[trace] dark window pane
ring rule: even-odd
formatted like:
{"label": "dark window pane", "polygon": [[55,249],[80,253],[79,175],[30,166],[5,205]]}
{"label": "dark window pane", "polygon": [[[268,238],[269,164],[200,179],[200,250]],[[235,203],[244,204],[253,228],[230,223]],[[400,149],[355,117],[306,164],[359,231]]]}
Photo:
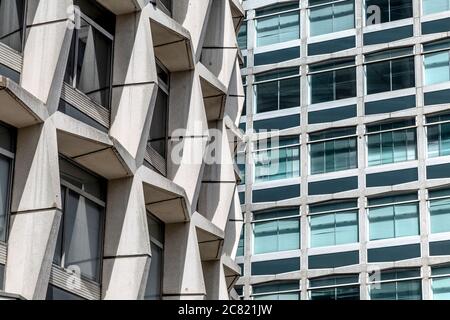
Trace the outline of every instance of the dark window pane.
{"label": "dark window pane", "polygon": [[330,101],[334,100],[334,89],[333,91],[334,83],[334,77],[333,72],[326,72],[322,73],[311,75],[311,99],[313,104],[318,103]]}
{"label": "dark window pane", "polygon": [[336,90],[336,94],[335,99],[338,100],[357,96],[356,95],[356,68],[350,68],[346,69],[338,70],[335,73]]}
{"label": "dark window pane", "polygon": [[152,121],[150,133],[150,144],[152,148],[156,151],[164,158],[166,157],[166,150],[167,128],[167,117],[168,101],[168,97],[166,93],[161,89],[159,89]]}
{"label": "dark window pane", "polygon": [[147,285],[144,298],[146,300],[161,300],[162,288],[163,256],[163,250],[152,242],[151,247],[151,251],[152,253],[150,269],[147,281]]}
{"label": "dark window pane", "polygon": [[293,79],[280,80],[280,109],[285,109],[300,106],[300,78],[291,78]]}
{"label": "dark window pane", "polygon": [[11,160],[3,156],[0,156],[0,241],[6,241],[7,227],[7,218],[9,211],[9,198],[11,161]]}
{"label": "dark window pane", "polygon": [[66,301],[73,300],[86,300],[82,298],[66,291],[49,284],[48,287],[46,298],[46,300],[68,300]]}
{"label": "dark window pane", "polygon": [[366,65],[367,75],[367,94],[372,94],[381,92],[390,91],[391,86],[390,85],[390,61],[384,61],[382,62],[374,63]]}
{"label": "dark window pane", "polygon": [[256,113],[260,113],[270,111],[278,110],[278,83],[276,80],[275,82],[261,83],[256,86]]}
{"label": "dark window pane", "polygon": [[390,0],[390,9],[391,13],[390,18],[391,21],[399,20],[409,18],[413,16],[412,1],[413,0]]}
{"label": "dark window pane", "polygon": [[408,57],[406,58],[398,59],[392,61],[392,90],[396,90],[413,87],[415,86],[414,60],[414,57]]}

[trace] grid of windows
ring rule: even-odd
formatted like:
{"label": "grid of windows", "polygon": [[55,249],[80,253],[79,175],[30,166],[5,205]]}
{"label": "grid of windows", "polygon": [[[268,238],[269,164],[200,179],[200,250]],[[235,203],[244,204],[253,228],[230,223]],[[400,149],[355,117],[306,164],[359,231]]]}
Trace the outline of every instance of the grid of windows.
{"label": "grid of windows", "polygon": [[[450,74],[450,41],[437,35],[449,31],[444,12],[450,10],[450,1],[372,0],[361,1],[363,10],[356,11],[354,0],[310,0],[301,2],[301,8],[297,9],[297,1],[291,3],[306,19],[298,22],[303,38],[299,59],[287,58],[276,64],[254,62],[260,53],[276,55],[282,46],[258,48],[257,39],[247,38],[248,68],[246,72],[250,96],[247,101],[254,107],[247,110],[246,128],[253,141],[267,137],[260,130],[262,121],[291,121],[289,117],[296,117],[295,125],[282,126],[281,137],[299,137],[299,147],[304,157],[299,182],[293,186],[294,180],[268,179],[254,187],[250,181],[238,191],[247,194],[245,205],[246,213],[257,214],[270,205],[270,211],[277,211],[300,201],[302,228],[292,239],[301,239],[301,252],[272,249],[254,258],[245,257],[247,279],[255,275],[280,274],[287,279],[297,277],[300,269],[301,280],[308,280],[307,288],[300,288],[304,299],[346,299],[346,291],[340,288],[334,268],[361,264],[365,267],[375,262],[407,261],[418,270],[383,270],[379,280],[377,274],[360,272],[354,281],[348,281],[349,297],[368,299],[422,299],[422,284],[429,284],[432,290],[424,289],[424,298],[447,298],[449,273],[442,272],[442,282],[436,270],[429,282],[422,279],[421,269],[436,268],[416,259],[426,252],[423,248],[430,245],[430,255],[446,256],[441,249],[433,249],[432,241],[446,242],[450,224],[447,159],[442,157],[450,156],[450,119],[448,114]],[[297,78],[298,103],[289,108],[280,103],[283,90],[277,81],[285,80],[282,76],[263,79],[257,77],[291,69],[296,71],[288,77]],[[247,1],[250,12],[247,25],[249,29],[256,25],[253,20],[263,4]],[[252,247],[246,254],[254,254],[260,235],[253,232],[241,241]],[[258,178],[258,166],[247,166],[247,177]],[[331,270],[322,278],[330,283],[321,283],[314,269]],[[435,18],[413,19],[413,12],[418,15],[443,13]],[[269,231],[278,237],[280,229],[274,222]],[[424,197],[422,183],[425,178],[430,183]],[[365,276],[369,277],[367,291],[361,279]],[[245,290],[245,298],[254,297],[251,290]],[[436,33],[436,37],[421,38],[420,31],[423,35]],[[254,143],[252,153],[258,153],[261,148]],[[354,37],[363,32],[363,44]],[[376,28],[364,28],[377,23],[384,24]],[[274,82],[271,87],[259,86],[266,82]],[[285,46],[293,50],[298,42]],[[418,235],[430,233],[429,240]],[[346,45],[355,40],[356,48]],[[359,242],[360,238],[370,242],[366,245]],[[377,18],[375,5],[381,9]],[[263,160],[270,163],[269,156]]]}

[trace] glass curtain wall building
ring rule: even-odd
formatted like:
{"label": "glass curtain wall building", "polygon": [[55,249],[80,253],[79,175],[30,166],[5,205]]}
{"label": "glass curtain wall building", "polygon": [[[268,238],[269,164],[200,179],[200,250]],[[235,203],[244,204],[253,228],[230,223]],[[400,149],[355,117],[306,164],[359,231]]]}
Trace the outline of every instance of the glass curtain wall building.
{"label": "glass curtain wall building", "polygon": [[243,177],[238,187],[245,223],[239,244],[237,259],[244,271],[235,288],[242,299],[301,300],[332,299],[393,300],[450,299],[450,37],[450,0],[325,0],[265,1],[247,0],[243,4],[247,16],[237,38],[243,54],[241,66],[246,95],[246,109],[239,125],[250,141],[245,152],[237,157],[246,161],[239,164]]}

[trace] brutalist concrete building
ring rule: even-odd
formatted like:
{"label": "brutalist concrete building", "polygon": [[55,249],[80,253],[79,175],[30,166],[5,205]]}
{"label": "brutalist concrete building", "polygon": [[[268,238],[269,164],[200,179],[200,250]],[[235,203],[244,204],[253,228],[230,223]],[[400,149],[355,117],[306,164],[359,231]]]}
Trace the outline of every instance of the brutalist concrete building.
{"label": "brutalist concrete building", "polygon": [[[248,0],[243,2],[247,17],[239,34],[239,43],[243,53],[242,71],[247,100],[240,126],[245,131],[249,144],[237,157],[241,159],[242,183],[238,188],[246,225],[240,241],[237,261],[244,271],[235,289],[243,299],[296,299],[306,300],[329,299],[395,299],[450,299],[450,0]],[[270,138],[278,143],[264,143]]]}
{"label": "brutalist concrete building", "polygon": [[[0,296],[4,299],[220,299],[238,298],[233,287],[241,272],[235,258],[243,221],[236,184],[239,174],[233,160],[235,151],[244,137],[238,127],[245,97],[239,64],[243,63],[236,36],[245,14],[240,0],[0,0]],[[205,161],[207,154],[214,154],[215,161]]]}

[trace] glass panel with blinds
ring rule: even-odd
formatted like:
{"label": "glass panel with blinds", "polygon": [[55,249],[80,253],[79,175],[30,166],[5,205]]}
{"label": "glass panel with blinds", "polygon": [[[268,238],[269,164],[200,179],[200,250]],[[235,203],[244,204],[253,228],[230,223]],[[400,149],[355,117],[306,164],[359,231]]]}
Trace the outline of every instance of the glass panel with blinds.
{"label": "glass panel with blinds", "polygon": [[247,49],[247,36],[248,38],[247,29],[247,21],[244,21],[241,26],[237,36],[237,39],[238,45],[241,50],[243,50]]}
{"label": "glass panel with blinds", "polygon": [[254,91],[255,99],[255,112],[258,113],[287,109],[300,106],[300,77],[299,68],[281,69],[260,74],[255,75]]}
{"label": "glass panel with blinds", "polygon": [[[236,256],[244,256],[245,252],[245,224],[242,228],[241,234],[239,239],[237,251]],[[243,270],[242,271],[243,273]]]}
{"label": "glass panel with blinds", "polygon": [[57,265],[64,268],[79,268],[82,276],[90,280],[100,281],[103,236],[104,232],[103,228],[105,216],[106,188],[106,181],[69,161],[60,157],[61,189],[63,214],[58,235],[53,262]]}
{"label": "glass panel with blinds", "polygon": [[403,48],[401,49],[397,49],[369,54],[365,56],[367,89],[367,94],[372,94],[403,89],[410,88],[415,86],[415,74],[413,50],[412,48]]}
{"label": "glass panel with blinds", "polygon": [[80,23],[79,27],[74,30],[70,52],[65,75],[65,82],[76,88],[85,94],[95,102],[105,108],[109,108],[111,103],[112,81],[112,62],[115,27],[115,15],[104,8],[98,3],[84,0],[73,1],[81,9],[75,13],[80,13],[80,17],[77,17]]}
{"label": "glass panel with blinds", "polygon": [[310,279],[309,282],[309,294],[310,300],[360,300],[360,296],[359,275],[339,275],[337,276],[330,276],[318,278]]}
{"label": "glass panel with blinds", "polygon": [[446,156],[450,155],[450,114],[440,114],[426,117],[426,124],[428,152],[428,157],[431,158]]}
{"label": "glass panel with blinds", "polygon": [[417,193],[412,194],[398,195],[369,199],[367,213],[368,211],[370,240],[376,240],[409,236],[419,235],[419,207]]}
{"label": "glass panel with blinds", "polygon": [[151,261],[149,273],[148,275],[146,288],[144,296],[144,300],[161,300],[162,298],[163,263],[164,251],[165,228],[165,224],[155,217],[149,213],[147,216],[147,221],[148,225],[151,248]]}
{"label": "glass panel with blinds", "polygon": [[0,0],[0,42],[6,45],[19,52],[22,52],[23,46],[23,42],[25,25],[25,16],[26,0]]}
{"label": "glass panel with blinds", "polygon": [[429,209],[431,224],[430,230],[432,234],[439,233],[450,232],[450,189],[443,189],[441,190],[429,190]]}
{"label": "glass panel with blinds", "polygon": [[254,213],[253,230],[254,242],[254,246],[253,250],[254,254],[260,254],[285,251],[296,250],[300,248],[300,212],[298,207],[288,208],[264,211]]}
{"label": "glass panel with blinds", "polygon": [[423,13],[424,15],[442,12],[449,11],[450,9],[450,0],[422,0]]}
{"label": "glass panel with blinds", "polygon": [[256,147],[257,151],[253,154],[255,166],[255,183],[259,182],[272,181],[300,177],[300,154],[299,137],[283,137],[279,139],[263,140],[258,142]]}
{"label": "glass panel with blinds", "polygon": [[426,44],[423,45],[424,55],[425,85],[429,85],[446,82],[450,81],[450,39],[445,40]]}
{"label": "glass panel with blinds", "polygon": [[357,143],[356,128],[344,128],[328,130],[310,134],[309,138],[310,142],[311,174],[319,174],[339,171],[357,168]]}
{"label": "glass panel with blinds", "polygon": [[300,300],[300,285],[298,281],[293,281],[289,282],[279,282],[263,284],[253,285],[252,288],[252,299],[255,300]]}
{"label": "glass panel with blinds", "polygon": [[334,61],[317,64],[309,66],[309,77],[311,100],[312,104],[338,100],[349,98],[356,97],[356,70],[354,57],[353,59],[334,60]]}
{"label": "glass panel with blinds", "polygon": [[413,17],[413,11],[412,0],[366,0],[366,21],[371,21],[372,16],[374,15],[374,11],[369,9],[374,7],[379,8],[380,16],[379,22],[376,18],[374,22],[378,23],[382,23],[394,21]]}
{"label": "glass panel with blinds", "polygon": [[354,0],[336,0],[332,1],[328,0],[309,0],[310,36],[316,36],[355,28],[355,5]]}
{"label": "glass panel with blinds", "polygon": [[255,17],[257,47],[286,42],[292,40],[299,39],[300,35],[300,24],[299,3],[297,1],[284,4],[279,4],[259,9],[256,10],[256,19]]}
{"label": "glass panel with blinds", "polygon": [[416,147],[416,127],[414,118],[409,120],[398,121],[367,126],[368,160],[368,166],[374,166],[407,161],[416,160],[417,156]]}
{"label": "glass panel with blinds", "polygon": [[422,300],[422,284],[420,268],[416,269],[403,269],[382,271],[378,280],[376,281],[371,281],[369,285],[370,291],[370,300]]}
{"label": "glass panel with blinds", "polygon": [[6,125],[0,123],[0,241],[5,242],[8,236],[8,229],[10,210],[10,204],[13,170],[13,166],[15,154],[16,130]]}
{"label": "glass panel with blinds", "polygon": [[431,284],[432,290],[433,300],[450,300],[450,265],[442,265],[438,266],[431,266],[431,280],[432,286]]}
{"label": "glass panel with blinds", "polygon": [[359,238],[358,231],[358,211],[357,200],[352,201],[338,202],[332,202],[321,204],[309,205],[310,240],[311,246],[312,248],[319,247],[332,246],[353,243],[357,243]]}

